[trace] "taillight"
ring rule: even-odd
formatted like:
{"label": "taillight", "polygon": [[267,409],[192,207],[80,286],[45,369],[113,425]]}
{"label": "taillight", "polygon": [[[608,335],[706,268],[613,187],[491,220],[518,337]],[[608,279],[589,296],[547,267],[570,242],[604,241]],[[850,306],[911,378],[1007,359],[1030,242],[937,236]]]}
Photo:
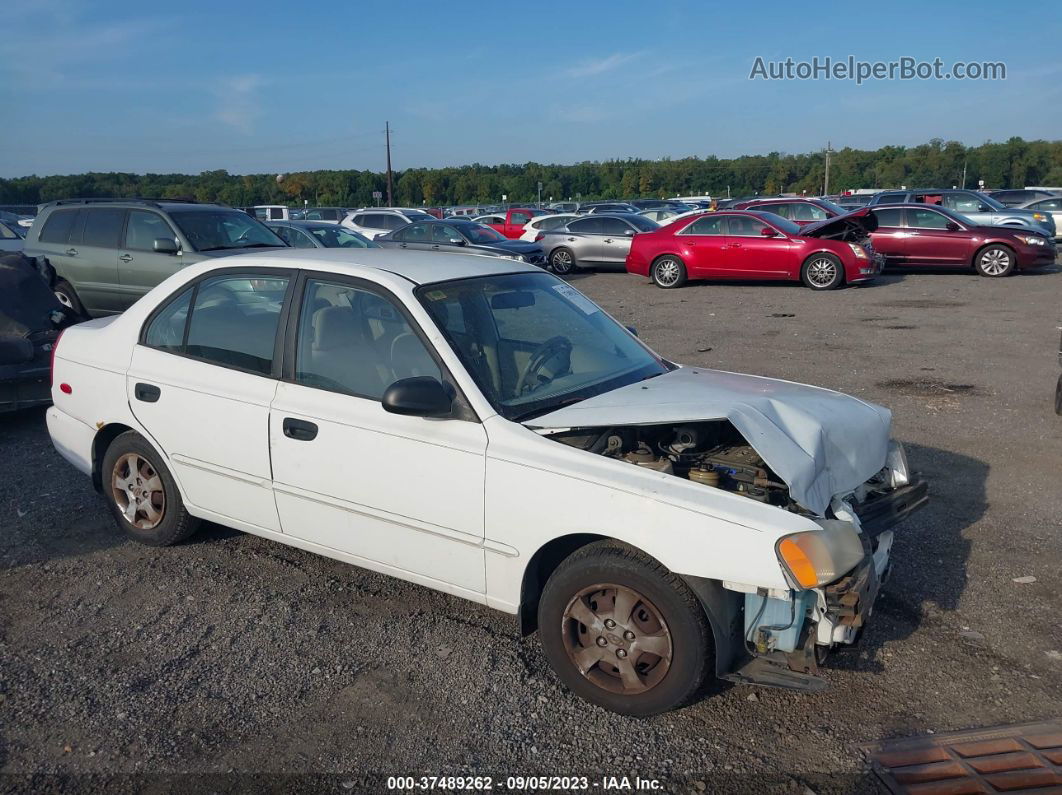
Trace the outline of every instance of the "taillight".
{"label": "taillight", "polygon": [[62,336],[65,330],[59,332],[59,334],[53,344],[50,360],[50,387],[54,386],[55,360],[57,350]]}
{"label": "taillight", "polygon": [[535,240],[535,242],[538,242],[544,239],[545,235],[541,232],[540,232],[536,235]]}

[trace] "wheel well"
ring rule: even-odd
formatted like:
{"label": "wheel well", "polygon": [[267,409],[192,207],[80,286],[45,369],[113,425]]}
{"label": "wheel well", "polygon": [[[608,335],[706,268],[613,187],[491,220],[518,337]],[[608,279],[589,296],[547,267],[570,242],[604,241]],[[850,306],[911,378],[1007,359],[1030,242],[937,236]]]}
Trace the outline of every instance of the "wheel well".
{"label": "wheel well", "polygon": [[608,539],[608,537],[594,534],[573,534],[553,539],[534,553],[524,571],[522,584],[519,614],[520,630],[523,635],[532,634],[537,628],[537,609],[542,590],[547,580],[560,563],[580,548],[596,541]]}
{"label": "wheel well", "polygon": [[97,492],[102,493],[102,465],[104,457],[109,446],[119,435],[134,429],[119,423],[112,423],[105,426],[98,431],[93,441],[92,452],[92,483]]}
{"label": "wheel well", "polygon": [[1004,248],[1010,252],[1012,256],[1016,257],[1016,251],[1009,245],[1005,243],[995,242],[987,243],[981,246],[975,251],[971,261],[971,266],[976,267],[977,260],[984,250],[990,247],[996,246]]}

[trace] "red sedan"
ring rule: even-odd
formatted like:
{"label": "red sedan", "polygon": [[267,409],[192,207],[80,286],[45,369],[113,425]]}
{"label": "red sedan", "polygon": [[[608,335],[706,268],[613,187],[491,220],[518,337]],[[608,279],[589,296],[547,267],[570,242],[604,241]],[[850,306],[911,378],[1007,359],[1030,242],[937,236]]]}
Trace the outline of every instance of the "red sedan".
{"label": "red sedan", "polygon": [[794,198],[774,198],[749,200],[736,204],[730,208],[735,210],[752,209],[774,213],[795,223],[802,226],[846,214],[847,210],[827,200],[815,198]]}
{"label": "red sedan", "polygon": [[869,236],[876,226],[874,215],[864,208],[846,215],[802,227],[773,213],[754,210],[716,212],[687,217],[654,231],[635,235],[626,262],[627,272],[649,277],[660,288],[679,288],[689,279],[778,280],[800,281],[813,290],[827,290],[873,278],[881,271],[882,259],[873,249]]}
{"label": "red sedan", "polygon": [[937,205],[903,204],[899,205],[875,205],[871,208],[877,218],[877,229],[870,235],[875,249],[885,257],[885,264],[889,266],[951,268],[972,268],[981,275],[992,277],[1006,276],[1018,269],[1045,267],[1054,264],[1056,256],[1056,243],[1046,232],[1024,227],[981,226],[965,216]]}

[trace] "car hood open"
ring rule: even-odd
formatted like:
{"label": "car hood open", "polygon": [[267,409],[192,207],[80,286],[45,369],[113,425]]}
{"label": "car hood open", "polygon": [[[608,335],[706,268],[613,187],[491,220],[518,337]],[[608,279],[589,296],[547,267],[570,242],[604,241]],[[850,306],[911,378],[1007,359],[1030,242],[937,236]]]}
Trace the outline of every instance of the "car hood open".
{"label": "car hood open", "polygon": [[891,428],[891,413],[888,409],[830,390],[768,378],[700,368],[680,368],[663,375],[598,395],[525,422],[533,429],[557,429],[622,426],[727,419],[788,486],[793,500],[822,516],[834,495],[848,493],[877,473],[886,464]]}
{"label": "car hood open", "polygon": [[807,225],[802,227],[799,234],[808,237],[841,238],[851,231],[862,234],[873,232],[879,227],[876,215],[872,212],[872,208],[861,208],[849,213]]}

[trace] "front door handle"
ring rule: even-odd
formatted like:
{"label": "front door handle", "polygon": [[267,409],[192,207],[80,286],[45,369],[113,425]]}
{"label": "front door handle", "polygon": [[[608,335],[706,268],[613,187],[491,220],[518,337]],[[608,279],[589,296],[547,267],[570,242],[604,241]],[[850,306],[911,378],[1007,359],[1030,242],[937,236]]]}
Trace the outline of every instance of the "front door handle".
{"label": "front door handle", "polygon": [[407,244],[405,243],[400,243],[400,247],[404,249],[407,248]]}
{"label": "front door handle", "polygon": [[132,255],[128,254],[124,254],[119,256],[119,260],[126,263],[131,262],[133,259]]}
{"label": "front door handle", "polygon": [[161,393],[160,388],[154,385],[143,383],[137,383],[134,388],[134,394],[137,400],[152,403],[159,400]]}
{"label": "front door handle", "polygon": [[432,250],[439,250],[440,246],[439,244],[433,244],[431,247]]}
{"label": "front door handle", "polygon": [[740,248],[743,246],[739,243],[734,243],[729,245],[732,248]]}
{"label": "front door handle", "polygon": [[568,242],[575,242],[575,238],[574,237],[571,237],[567,238]]}
{"label": "front door handle", "polygon": [[611,238],[607,238],[603,241],[606,243],[612,243],[613,241]]}
{"label": "front door handle", "polygon": [[77,256],[78,252],[76,248],[70,248],[65,251],[66,256]]}
{"label": "front door handle", "polygon": [[283,419],[283,431],[285,436],[294,440],[305,441],[311,441],[316,438],[318,431],[318,427],[315,423],[288,417]]}

